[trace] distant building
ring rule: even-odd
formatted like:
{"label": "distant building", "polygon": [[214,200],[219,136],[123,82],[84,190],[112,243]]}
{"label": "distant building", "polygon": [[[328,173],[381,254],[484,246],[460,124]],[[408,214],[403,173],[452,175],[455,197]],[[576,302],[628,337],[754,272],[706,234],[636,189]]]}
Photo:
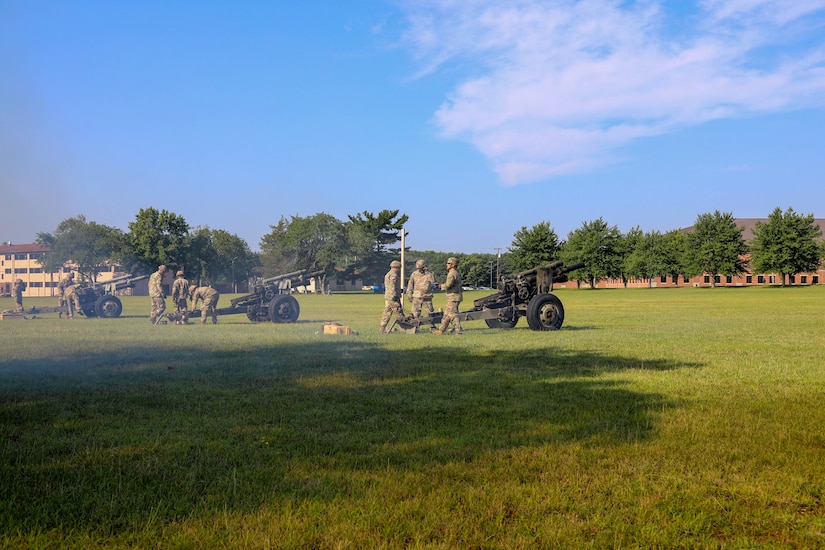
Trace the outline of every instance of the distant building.
{"label": "distant building", "polygon": [[[55,296],[57,292],[57,284],[68,273],[75,272],[76,281],[80,280],[75,266],[71,264],[66,264],[56,271],[50,272],[44,269],[39,260],[49,254],[50,250],[37,244],[2,244],[0,248],[0,296],[10,295],[13,283],[17,278],[21,279],[27,284],[23,297],[48,297]],[[97,282],[104,282],[127,274],[117,265],[113,265],[98,272]],[[148,282],[144,280],[137,283],[135,287],[124,292],[136,295],[148,295]],[[165,290],[169,295],[174,276],[169,269],[166,275],[164,285]]]}
{"label": "distant building", "polygon": [[[694,286],[699,287],[710,287],[715,285],[710,274],[703,274],[685,279],[682,275],[675,281],[669,276],[650,279],[629,279],[626,285],[622,279],[607,279],[599,281],[595,287],[600,288],[644,288],[653,287],[666,288]],[[739,286],[782,285],[781,275],[777,273],[768,273],[762,274],[744,273],[737,276],[716,275],[715,286]],[[796,286],[816,285],[825,283],[825,266],[820,264],[819,269],[814,272],[791,275],[785,283]],[[749,244],[753,240],[756,222],[768,223],[768,218],[734,218],[736,225],[744,229],[742,235],[745,242]],[[577,282],[572,280],[555,286],[559,288],[571,288],[577,286]],[[825,219],[818,218],[813,221],[825,234]],[[694,230],[692,226],[681,230],[687,232]],[[582,283],[582,288],[590,286]]]}

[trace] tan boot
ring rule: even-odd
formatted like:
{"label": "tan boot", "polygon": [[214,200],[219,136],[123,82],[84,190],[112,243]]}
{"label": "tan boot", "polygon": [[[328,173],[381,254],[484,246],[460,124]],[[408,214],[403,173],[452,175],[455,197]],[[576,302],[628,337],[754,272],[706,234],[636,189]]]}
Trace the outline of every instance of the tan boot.
{"label": "tan boot", "polygon": [[431,331],[431,333],[438,335],[442,335],[444,334],[443,330],[439,329],[432,328]]}

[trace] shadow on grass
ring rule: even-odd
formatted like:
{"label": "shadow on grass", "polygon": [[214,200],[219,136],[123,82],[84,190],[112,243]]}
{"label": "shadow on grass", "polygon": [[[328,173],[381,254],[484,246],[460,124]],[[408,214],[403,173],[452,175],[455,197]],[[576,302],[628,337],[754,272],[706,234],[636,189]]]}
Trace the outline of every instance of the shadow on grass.
{"label": "shadow on grass", "polygon": [[655,436],[658,413],[676,405],[659,395],[640,392],[627,383],[598,376],[609,371],[694,368],[698,365],[562,350],[550,346],[518,351],[474,350],[432,347],[401,351],[353,339],[232,351],[185,348],[173,351],[139,347],[11,364],[0,362],[0,407],[2,472],[0,525],[3,532],[37,532],[50,529],[71,529],[109,534],[193,517],[218,515],[225,510],[252,510],[273,499],[330,499],[353,494],[352,474],[383,476],[389,472],[422,471],[453,463],[469,463],[518,448],[561,445],[573,441],[589,445],[618,445]]}

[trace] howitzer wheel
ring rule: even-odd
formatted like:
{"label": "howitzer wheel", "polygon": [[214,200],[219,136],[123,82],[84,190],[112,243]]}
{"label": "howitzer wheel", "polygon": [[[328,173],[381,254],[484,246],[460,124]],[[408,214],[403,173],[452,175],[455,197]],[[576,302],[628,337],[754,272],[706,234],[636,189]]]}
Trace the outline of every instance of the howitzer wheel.
{"label": "howitzer wheel", "polygon": [[509,329],[515,327],[518,321],[519,317],[517,316],[511,319],[485,319],[486,324],[490,328],[507,328]]}
{"label": "howitzer wheel", "polygon": [[119,317],[122,312],[122,303],[116,296],[110,295],[104,295],[97,300],[95,304],[95,312],[98,317],[103,318],[114,318]]}
{"label": "howitzer wheel", "polygon": [[300,307],[296,299],[292,295],[276,295],[269,304],[268,310],[270,321],[277,323],[291,323],[297,321],[300,313]]}
{"label": "howitzer wheel", "polygon": [[537,295],[530,300],[527,307],[526,315],[529,327],[533,330],[538,331],[546,331],[559,330],[563,324],[564,318],[564,309],[562,303],[555,295],[547,293],[543,293]]}

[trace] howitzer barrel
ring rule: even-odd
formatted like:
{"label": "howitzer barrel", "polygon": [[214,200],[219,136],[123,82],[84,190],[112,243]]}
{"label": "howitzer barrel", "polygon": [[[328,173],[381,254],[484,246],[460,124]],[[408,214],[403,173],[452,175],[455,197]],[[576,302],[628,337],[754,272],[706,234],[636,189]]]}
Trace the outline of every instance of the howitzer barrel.
{"label": "howitzer barrel", "polygon": [[559,260],[543,266],[540,266],[514,274],[511,278],[522,278],[534,276],[536,275],[538,271],[543,269],[554,270],[562,266],[563,266],[563,261]]}
{"label": "howitzer barrel", "polygon": [[264,284],[269,283],[290,279],[290,280],[295,279],[309,278],[319,276],[325,272],[323,270],[312,272],[305,270],[299,270],[294,272],[288,273],[265,279],[263,280]]}
{"label": "howitzer barrel", "polygon": [[111,293],[115,291],[133,287],[138,281],[144,280],[149,278],[149,275],[134,276],[128,273],[127,275],[116,277],[107,281],[92,283],[93,288],[103,288],[107,293]]}

